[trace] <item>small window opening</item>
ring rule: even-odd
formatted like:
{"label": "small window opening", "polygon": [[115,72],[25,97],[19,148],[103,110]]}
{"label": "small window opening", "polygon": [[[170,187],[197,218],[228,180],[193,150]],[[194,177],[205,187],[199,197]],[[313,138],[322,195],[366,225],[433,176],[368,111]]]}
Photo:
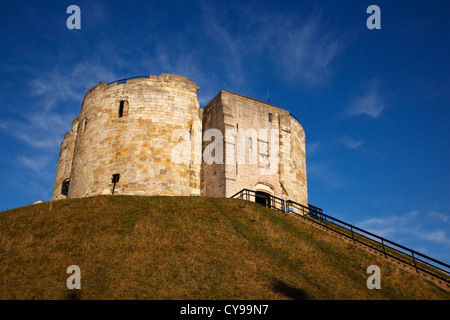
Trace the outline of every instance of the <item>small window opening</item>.
{"label": "small window opening", "polygon": [[191,124],[189,131],[189,141],[192,141],[192,126]]}
{"label": "small window opening", "polygon": [[112,179],[113,187],[112,194],[114,194],[115,189],[116,185],[119,181],[120,177],[120,174],[114,174],[112,175]]}
{"label": "small window opening", "polygon": [[125,102],[123,99],[121,102],[120,100],[119,113],[119,117],[123,117],[124,107]]}
{"label": "small window opening", "polygon": [[87,117],[84,122],[83,133],[86,131],[87,123],[88,122]]}
{"label": "small window opening", "polygon": [[236,175],[238,175],[238,163],[236,160]]}
{"label": "small window opening", "polygon": [[249,151],[252,151],[252,139],[253,138],[249,137]]}
{"label": "small window opening", "polygon": [[236,132],[239,132],[239,125],[237,122],[236,127]]}
{"label": "small window opening", "polygon": [[63,181],[61,190],[61,194],[67,196],[68,194],[70,179],[71,178],[68,178]]}
{"label": "small window opening", "polygon": [[272,113],[270,113],[269,112],[268,117],[269,122],[272,122]]}

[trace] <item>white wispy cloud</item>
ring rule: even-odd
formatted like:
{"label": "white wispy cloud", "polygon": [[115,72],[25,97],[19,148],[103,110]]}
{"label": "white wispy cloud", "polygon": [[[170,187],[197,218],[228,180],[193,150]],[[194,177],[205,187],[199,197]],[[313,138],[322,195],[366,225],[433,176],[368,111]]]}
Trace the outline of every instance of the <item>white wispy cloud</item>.
{"label": "white wispy cloud", "polygon": [[[23,111],[20,119],[0,119],[0,129],[33,148],[42,149],[58,149],[65,133],[70,130],[72,121],[80,111],[83,98],[88,89],[100,81],[116,80],[114,72],[97,61],[88,59],[78,62],[68,69],[59,65],[48,71],[33,70],[34,75],[28,83],[30,92],[34,102],[27,106],[15,106]],[[76,106],[76,108],[71,108],[67,105]]]}
{"label": "white wispy cloud", "polygon": [[349,108],[348,107],[347,113],[349,116],[362,115],[366,115],[372,118],[378,118],[386,107],[383,101],[380,91],[379,86],[377,81],[372,81],[368,86],[363,94],[352,101]]}
{"label": "white wispy cloud", "polygon": [[322,20],[320,12],[313,12],[303,23],[299,24],[292,21],[285,21],[283,25],[284,29],[280,30],[276,44],[277,51],[277,56],[289,78],[297,78],[310,84],[317,84],[328,80],[333,76],[332,63],[343,49],[344,45],[343,41],[331,30],[326,27],[324,21]]}
{"label": "white wispy cloud", "polygon": [[307,142],[306,145],[306,155],[310,157],[315,155],[319,152],[321,145],[319,141],[314,141],[312,142]]}
{"label": "white wispy cloud", "polygon": [[[263,57],[267,62],[266,69],[282,73],[283,78],[287,82],[298,81],[312,85],[320,84],[332,78],[334,71],[332,66],[338,55],[346,47],[342,37],[329,28],[323,19],[320,11],[314,11],[308,15],[296,13],[258,11],[251,7],[242,5],[234,12],[230,13],[227,7],[217,7],[209,2],[202,2],[205,33],[216,41],[221,51],[216,54],[222,58],[230,77],[241,79],[247,71],[247,63],[251,63],[255,57]],[[227,14],[233,14],[233,19],[226,19]]]}
{"label": "white wispy cloud", "polygon": [[[185,39],[175,37],[170,41],[160,43],[155,45],[155,50],[150,54],[143,52],[140,53],[141,57],[141,61],[146,70],[162,70],[163,73],[175,74],[185,76],[189,80],[195,82],[200,88],[198,95],[197,95],[201,106],[205,106],[219,91],[215,88],[213,80],[215,76],[209,73],[202,67],[201,62],[198,58],[200,54],[195,50],[188,50],[189,46],[185,43]],[[202,87],[202,83],[207,86]]]}
{"label": "white wispy cloud", "polygon": [[361,147],[364,143],[365,142],[361,140],[357,140],[347,136],[341,137],[343,138],[338,139],[338,143],[350,149],[357,149]]}
{"label": "white wispy cloud", "polygon": [[41,149],[50,149],[59,147],[64,135],[70,128],[70,124],[75,117],[75,113],[60,113],[43,111],[40,113],[25,114],[20,120],[4,120],[0,121],[0,129],[11,135],[17,139],[25,143],[32,148]]}
{"label": "white wispy cloud", "polygon": [[394,235],[399,232],[398,227],[398,223],[405,223],[405,218],[398,216],[391,216],[389,217],[383,217],[385,218],[378,217],[374,218],[370,218],[357,224],[358,227],[365,229],[373,233],[386,238],[392,237]]}
{"label": "white wispy cloud", "polygon": [[110,13],[106,4],[97,3],[92,1],[80,1],[80,8],[82,8],[82,28],[85,27],[85,28],[103,24],[107,22],[108,16]]}
{"label": "white wispy cloud", "polygon": [[443,222],[448,222],[450,221],[450,217],[449,216],[439,212],[433,211],[432,211],[428,214],[432,217],[434,217],[438,219]]}
{"label": "white wispy cloud", "polygon": [[100,65],[101,63],[87,60],[79,62],[67,71],[67,68],[58,67],[46,72],[36,72],[36,76],[30,81],[31,92],[41,101],[40,104],[45,111],[50,111],[60,104],[69,101],[79,102],[80,106],[84,95],[88,89],[100,81],[116,80],[116,77],[109,67]]}
{"label": "white wispy cloud", "polygon": [[429,233],[424,233],[420,234],[421,237],[429,241],[443,244],[450,245],[450,240],[445,232],[441,230],[440,230]]}
{"label": "white wispy cloud", "polygon": [[230,78],[234,78],[236,82],[241,82],[243,78],[242,65],[243,57],[247,50],[243,38],[247,37],[247,34],[239,35],[232,34],[229,30],[229,25],[227,25],[222,17],[223,11],[218,9],[210,2],[201,2],[201,6],[204,29],[205,33],[215,40],[217,44],[219,44],[222,49],[221,53],[218,52],[220,59],[225,66],[228,74]]}
{"label": "white wispy cloud", "polygon": [[315,161],[308,165],[308,181],[317,181],[324,185],[325,185],[333,189],[341,188],[345,186],[345,179],[343,176],[333,169],[333,166],[331,162],[323,161]]}
{"label": "white wispy cloud", "polygon": [[[48,166],[50,160],[48,156],[46,155],[36,155],[32,157],[28,156],[19,156],[18,159],[19,163],[28,169],[29,169],[35,172],[40,172],[45,168]],[[56,168],[55,171],[56,173]]]}
{"label": "white wispy cloud", "polygon": [[[445,225],[441,223],[448,224],[447,216],[436,212],[421,212],[414,210],[402,215],[380,216],[367,219],[356,224],[359,227],[378,235],[397,242],[399,238],[405,241],[412,241],[422,239],[431,243],[429,248],[426,244],[422,245],[423,250],[419,250],[419,252],[431,251],[436,245],[440,245],[446,248],[450,248],[450,239],[446,231],[442,229]],[[406,243],[399,243],[404,245]],[[419,248],[412,248],[417,250]]]}

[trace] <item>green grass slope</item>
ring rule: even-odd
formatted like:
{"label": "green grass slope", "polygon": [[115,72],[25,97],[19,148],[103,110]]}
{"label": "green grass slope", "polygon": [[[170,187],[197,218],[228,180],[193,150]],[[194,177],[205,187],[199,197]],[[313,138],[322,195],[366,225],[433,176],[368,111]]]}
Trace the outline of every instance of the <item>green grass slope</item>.
{"label": "green grass slope", "polygon": [[[102,196],[82,199],[74,199],[29,206],[0,213],[0,299],[262,299],[450,299],[450,294],[434,285],[354,246],[285,214],[246,201],[222,198]],[[367,290],[366,281],[369,276],[366,271],[371,264],[381,267],[381,290]],[[67,290],[66,281],[69,276],[66,271],[71,264],[81,268],[81,290]]]}

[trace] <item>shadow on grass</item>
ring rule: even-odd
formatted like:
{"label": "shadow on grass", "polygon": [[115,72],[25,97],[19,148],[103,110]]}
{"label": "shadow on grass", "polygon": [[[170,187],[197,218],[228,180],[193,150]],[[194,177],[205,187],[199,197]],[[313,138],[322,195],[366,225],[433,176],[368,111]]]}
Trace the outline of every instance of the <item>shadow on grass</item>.
{"label": "shadow on grass", "polygon": [[65,297],[65,300],[81,300],[81,292],[76,290],[72,290],[68,292]]}
{"label": "shadow on grass", "polygon": [[288,298],[290,298],[294,300],[308,300],[309,298],[308,294],[303,290],[299,288],[292,287],[285,283],[285,282],[278,280],[274,280],[272,284],[272,290],[276,292],[282,294]]}

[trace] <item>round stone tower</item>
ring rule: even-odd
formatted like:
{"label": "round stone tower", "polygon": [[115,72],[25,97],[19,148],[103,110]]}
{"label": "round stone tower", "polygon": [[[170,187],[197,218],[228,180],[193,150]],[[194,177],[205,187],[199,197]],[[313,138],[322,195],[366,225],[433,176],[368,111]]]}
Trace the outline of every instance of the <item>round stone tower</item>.
{"label": "round stone tower", "polygon": [[[193,135],[195,130],[201,131],[201,124],[202,114],[197,97],[198,86],[182,76],[163,74],[159,76],[151,76],[147,78],[137,78],[119,81],[110,84],[100,83],[88,91],[84,98],[78,124],[69,181],[64,182],[68,185],[67,198],[74,198],[105,194],[142,195],[200,195],[200,164],[192,159],[181,161],[174,161],[174,152],[180,144],[180,140],[189,141],[187,145],[189,157],[193,156],[194,142]],[[60,194],[60,190],[54,190],[54,194]]]}

